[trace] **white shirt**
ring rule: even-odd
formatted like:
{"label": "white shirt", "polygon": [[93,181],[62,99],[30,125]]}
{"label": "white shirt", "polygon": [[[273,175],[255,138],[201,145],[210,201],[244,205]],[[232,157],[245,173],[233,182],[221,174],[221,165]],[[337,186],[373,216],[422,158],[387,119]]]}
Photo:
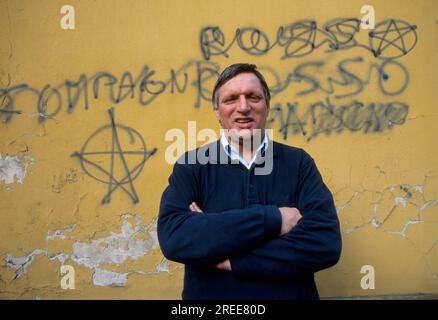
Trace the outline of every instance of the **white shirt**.
{"label": "white shirt", "polygon": [[264,154],[269,146],[269,140],[266,133],[265,132],[263,140],[262,142],[256,151],[255,155],[249,163],[247,163],[245,159],[241,156],[239,152],[237,152],[233,146],[229,143],[227,138],[226,138],[224,133],[222,133],[220,141],[225,151],[232,161],[233,160],[237,160],[242,164],[249,170],[254,162],[263,155],[262,154],[263,152]]}

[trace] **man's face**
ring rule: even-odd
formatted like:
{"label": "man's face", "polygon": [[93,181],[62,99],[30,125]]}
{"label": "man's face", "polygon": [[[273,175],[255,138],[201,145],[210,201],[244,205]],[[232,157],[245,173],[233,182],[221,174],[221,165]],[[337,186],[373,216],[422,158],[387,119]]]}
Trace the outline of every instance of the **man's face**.
{"label": "man's face", "polygon": [[254,73],[241,73],[232,78],[222,85],[219,90],[219,102],[216,110],[216,115],[222,125],[223,129],[233,130],[239,140],[251,138],[255,134],[254,129],[261,129],[262,134],[264,132],[266,121],[269,111],[263,89],[260,81]]}

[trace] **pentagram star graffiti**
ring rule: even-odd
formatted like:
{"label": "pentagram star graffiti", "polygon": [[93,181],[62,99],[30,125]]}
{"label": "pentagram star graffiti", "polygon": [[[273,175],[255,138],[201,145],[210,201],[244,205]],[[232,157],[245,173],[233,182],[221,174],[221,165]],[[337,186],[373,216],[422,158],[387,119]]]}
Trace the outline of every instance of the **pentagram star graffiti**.
{"label": "pentagram star graffiti", "polygon": [[403,21],[391,19],[383,21],[376,25],[375,29],[369,33],[370,44],[371,50],[376,57],[397,58],[407,54],[409,52],[415,47],[417,40],[416,25],[411,25]]}
{"label": "pentagram star graffiti", "polygon": [[[146,161],[151,156],[158,150],[155,147],[148,151],[143,138],[137,130],[120,124],[115,124],[115,115],[114,108],[110,108],[108,111],[110,119],[110,124],[98,128],[86,141],[82,147],[80,152],[75,152],[70,156],[79,158],[82,170],[88,175],[98,181],[108,185],[108,191],[102,200],[102,204],[106,204],[110,203],[113,192],[120,189],[126,193],[131,199],[133,203],[139,203],[139,198],[135,189],[133,182],[139,175],[143,169]],[[129,151],[125,148],[129,145]],[[102,145],[106,146],[102,149]]]}

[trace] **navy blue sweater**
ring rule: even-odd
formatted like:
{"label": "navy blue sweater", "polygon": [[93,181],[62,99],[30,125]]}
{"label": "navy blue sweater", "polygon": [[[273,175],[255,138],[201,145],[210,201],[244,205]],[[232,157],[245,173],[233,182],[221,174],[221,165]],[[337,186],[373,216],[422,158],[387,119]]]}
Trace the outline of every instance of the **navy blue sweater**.
{"label": "navy blue sweater", "polygon": [[[332,196],[325,184],[313,160],[304,150],[271,141],[269,148],[273,148],[273,171],[267,175],[254,175],[255,164],[249,170],[241,164],[217,164],[218,158],[226,153],[218,140],[214,145],[218,153],[209,155],[209,145],[202,147],[201,152],[205,152],[210,158],[210,164],[187,164],[187,160],[191,158],[198,149],[185,154],[179,161],[186,159],[186,164],[176,163],[169,179],[169,184],[162,196],[158,224],[158,238],[163,255],[170,260],[185,264],[183,299],[318,299],[319,295],[314,280],[314,273],[337,264],[341,251],[341,238],[339,224]],[[281,216],[278,207],[297,207],[303,216],[297,225],[287,234],[280,236]],[[232,271],[219,270],[214,265],[230,258]],[[189,205],[194,200],[204,213],[190,212]]]}

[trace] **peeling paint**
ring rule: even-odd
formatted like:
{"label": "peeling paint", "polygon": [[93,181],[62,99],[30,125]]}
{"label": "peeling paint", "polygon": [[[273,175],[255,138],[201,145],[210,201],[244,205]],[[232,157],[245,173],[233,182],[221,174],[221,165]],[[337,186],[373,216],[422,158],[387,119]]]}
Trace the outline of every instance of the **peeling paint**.
{"label": "peeling paint", "polygon": [[395,200],[395,204],[397,205],[401,205],[406,208],[407,202],[407,200],[405,198],[401,197],[396,197]]}
{"label": "peeling paint", "polygon": [[[88,243],[82,242],[75,242],[72,247],[72,253],[59,252],[55,254],[48,255],[48,242],[56,239],[67,240],[68,236],[65,234],[71,232],[75,229],[76,225],[68,226],[62,229],[48,230],[46,237],[46,249],[34,249],[30,254],[22,257],[15,257],[11,254],[7,253],[5,258],[6,266],[16,271],[15,280],[27,272],[27,268],[32,264],[35,256],[40,255],[45,255],[50,261],[58,260],[62,266],[67,259],[71,258],[76,264],[84,266],[93,270],[93,284],[97,286],[125,286],[128,275],[132,273],[136,273],[146,275],[156,274],[162,272],[169,272],[168,265],[168,260],[164,258],[156,265],[155,270],[149,272],[141,270],[137,270],[123,273],[119,273],[107,270],[101,267],[102,264],[116,265],[121,266],[129,258],[134,260],[142,258],[151,251],[158,248],[158,241],[156,229],[156,219],[153,219],[148,225],[144,226],[139,215],[127,214],[121,215],[122,223],[120,233],[110,232],[109,236],[92,240]],[[134,218],[135,222],[134,226],[129,220]],[[136,236],[143,236],[137,240]]]}
{"label": "peeling paint", "polygon": [[57,238],[65,240],[65,235],[62,234],[62,230],[54,230],[56,231],[52,232],[49,231],[47,236],[46,237],[46,241],[57,239]]}
{"label": "peeling paint", "polygon": [[381,223],[375,218],[374,217],[371,221],[371,223],[376,229],[378,228],[383,224]]}
{"label": "peeling paint", "polygon": [[[425,179],[422,184],[415,185],[403,184],[386,187],[382,190],[364,190],[360,192],[354,191],[350,197],[346,202],[336,206],[338,212],[352,206],[351,203],[355,198],[362,196],[366,192],[378,194],[379,198],[371,203],[370,218],[368,219],[364,218],[365,222],[359,225],[353,226],[343,230],[344,234],[349,235],[369,224],[373,226],[376,229],[381,228],[395,212],[396,206],[401,206],[406,209],[408,205],[416,206],[416,219],[407,218],[401,230],[390,230],[385,232],[392,234],[398,234],[406,238],[405,232],[409,225],[416,224],[422,222],[420,212],[432,205],[438,206],[438,199],[425,199],[423,194],[426,186],[427,175]],[[379,220],[378,215],[382,213],[380,207],[383,197],[383,195],[388,191],[394,202],[394,205],[383,215],[383,219]],[[411,199],[417,194],[420,196],[421,202],[416,203]],[[407,195],[401,196],[395,194],[399,189]],[[346,219],[343,220],[348,222]]]}
{"label": "peeling paint", "polygon": [[409,225],[418,224],[418,223],[422,223],[424,221],[417,221],[410,220],[406,221],[402,229],[398,231],[387,231],[387,233],[392,234],[397,234],[403,236],[401,237],[406,237],[406,232]]}
{"label": "peeling paint", "polygon": [[165,272],[169,273],[168,262],[169,261],[165,258],[163,258],[161,262],[157,265],[156,272]]}
{"label": "peeling paint", "polygon": [[35,161],[33,157],[29,155],[25,155],[21,161],[18,156],[7,156],[3,159],[0,153],[0,181],[2,181],[6,184],[12,184],[16,182],[22,184],[24,183],[24,179],[26,174],[28,165]]}
{"label": "peeling paint", "polygon": [[[158,242],[155,236],[151,236],[146,239],[135,239],[135,235],[144,232],[148,235],[150,226],[144,227],[138,217],[134,228],[126,219],[122,225],[121,233],[113,233],[112,231],[110,236],[93,240],[89,243],[82,243],[80,242],[74,243],[73,248],[72,260],[79,265],[83,265],[89,268],[97,268],[103,263],[113,264],[118,265],[123,263],[129,258],[138,259],[144,256],[152,250],[158,247]],[[125,219],[132,217],[131,215],[124,215],[123,218]]]}
{"label": "peeling paint", "polygon": [[[158,246],[155,223],[151,218],[159,211],[159,201],[172,169],[169,164],[156,158],[145,166],[135,181],[140,201],[132,205],[122,189],[130,190],[129,181],[138,173],[137,160],[142,147],[134,143],[131,128],[136,128],[146,144],[165,149],[168,145],[163,137],[169,126],[184,127],[184,119],[195,118],[207,127],[221,128],[208,111],[205,94],[225,60],[251,56],[269,40],[268,48],[257,58],[276,90],[275,103],[268,121],[276,133],[274,140],[305,149],[314,158],[328,187],[333,192],[344,244],[341,259],[335,267],[318,273],[316,278],[321,297],[438,293],[438,168],[434,126],[437,119],[435,71],[438,65],[435,55],[437,49],[436,16],[438,1],[422,1],[423,5],[406,4],[402,9],[396,0],[381,2],[378,9],[387,13],[373,32],[355,29],[357,19],[343,19],[356,16],[363,2],[355,0],[340,12],[343,1],[320,12],[306,11],[306,3],[281,0],[267,13],[255,7],[253,23],[228,28],[224,25],[216,25],[227,41],[223,46],[209,26],[216,21],[214,13],[223,6],[223,18],[230,18],[236,10],[245,11],[246,4],[230,5],[233,1],[227,0],[223,3],[174,2],[172,13],[159,1],[149,3],[147,10],[156,14],[155,24],[170,45],[156,47],[157,37],[152,33],[142,37],[155,50],[149,50],[146,63],[143,55],[131,56],[138,39],[138,32],[125,33],[127,50],[110,50],[114,43],[108,41],[101,45],[86,42],[87,37],[68,37],[52,30],[53,24],[43,23],[37,28],[25,22],[43,14],[47,21],[59,22],[59,3],[46,1],[0,1],[4,21],[4,68],[0,72],[2,86],[0,144],[0,200],[3,270],[0,274],[0,299],[96,299],[104,298],[179,299],[184,265],[163,258]],[[142,31],[148,29],[148,21],[132,14],[146,9],[141,3],[121,5],[115,0],[99,0],[90,10],[104,13],[97,17],[96,26],[83,26],[83,32],[99,37],[118,37],[123,26],[105,17],[115,8],[124,16],[129,16]],[[281,39],[271,32],[305,18],[314,24],[317,37],[304,42],[285,34]],[[361,290],[360,265],[373,265],[376,269],[376,291]],[[181,28],[175,16],[189,16],[192,11],[203,11],[186,25],[193,31],[179,43],[171,30]],[[109,125],[104,108],[119,107],[118,130],[100,131],[108,135],[90,137],[100,127]],[[63,290],[60,286],[62,264],[75,267],[76,290]],[[264,27],[257,18],[267,15],[276,24],[260,34],[261,42],[251,49],[253,31]],[[87,159],[108,171],[108,175],[95,166],[77,161],[69,155],[86,144]],[[88,46],[92,54],[82,55],[77,59],[66,58],[65,43],[79,48]],[[104,189],[113,195],[111,203],[102,206],[100,193]],[[398,124],[398,104],[407,106],[407,116]],[[201,33],[211,40],[204,48],[186,43],[199,43]],[[38,65],[31,60],[36,56],[53,58]],[[210,60],[200,59],[201,49],[210,49]],[[352,29],[350,40],[335,28]],[[77,12],[87,10],[86,3],[75,2]],[[307,140],[310,129],[320,133],[317,139]],[[246,28],[247,33],[236,37],[236,28]],[[392,130],[372,132],[378,125]],[[167,58],[176,52],[182,53],[177,60]],[[85,169],[100,179],[88,179]],[[342,46],[333,48],[326,45],[332,43]],[[39,39],[37,46],[28,39]],[[171,105],[186,106],[170,110]],[[343,122],[351,126],[342,131]],[[31,153],[37,161],[26,158]],[[120,215],[127,212],[139,214]]]}
{"label": "peeling paint", "polygon": [[351,206],[350,203],[351,201],[359,195],[359,192],[355,191],[355,193],[354,191],[351,197],[346,203],[336,206],[337,211],[338,215],[341,211],[347,207]]}
{"label": "peeling paint", "polygon": [[64,265],[65,261],[69,258],[69,255],[64,253],[60,253],[58,254],[52,255],[48,255],[48,258],[51,260],[57,260],[62,264],[60,265]]}
{"label": "peeling paint", "polygon": [[6,266],[16,271],[16,274],[15,279],[20,277],[27,272],[27,268],[33,261],[35,256],[40,255],[42,254],[47,255],[47,250],[36,249],[26,256],[14,258],[11,254],[7,253],[5,258]]}
{"label": "peeling paint", "polygon": [[437,206],[438,206],[438,198],[436,199],[435,199],[427,201],[420,206],[418,210],[421,211],[426,209],[429,205],[434,204]]}
{"label": "peeling paint", "polygon": [[97,286],[123,286],[126,284],[127,278],[128,273],[121,273],[113,272],[98,268],[94,268],[93,279],[93,284]]}

